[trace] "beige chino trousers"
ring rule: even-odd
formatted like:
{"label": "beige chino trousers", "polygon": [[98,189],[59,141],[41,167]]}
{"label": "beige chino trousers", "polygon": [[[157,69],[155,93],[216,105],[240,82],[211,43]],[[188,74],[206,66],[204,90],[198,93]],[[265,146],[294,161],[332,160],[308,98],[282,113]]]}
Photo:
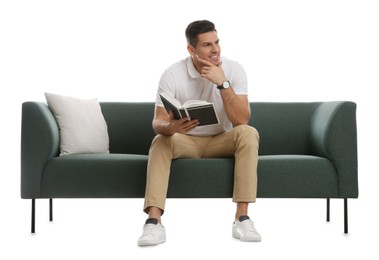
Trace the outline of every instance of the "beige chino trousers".
{"label": "beige chino trousers", "polygon": [[157,135],[152,142],[149,152],[149,157],[147,171],[147,179],[145,195],[144,211],[147,212],[147,208],[152,206],[157,207],[164,211],[168,187],[170,173],[171,161],[178,158],[202,158],[223,157],[230,156],[235,158],[233,197],[233,202],[255,202],[256,198],[257,184],[257,172],[259,141],[259,135],[256,129],[247,125],[240,125],[228,131],[215,136],[208,136],[204,137],[198,136],[192,136],[178,133],[171,136]]}

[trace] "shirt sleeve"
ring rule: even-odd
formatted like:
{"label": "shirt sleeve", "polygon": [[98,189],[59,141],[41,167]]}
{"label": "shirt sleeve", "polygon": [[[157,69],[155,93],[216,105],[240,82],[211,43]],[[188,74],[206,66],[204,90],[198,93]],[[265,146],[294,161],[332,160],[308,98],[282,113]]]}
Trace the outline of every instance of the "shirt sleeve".
{"label": "shirt sleeve", "polygon": [[163,93],[170,96],[175,97],[174,78],[170,70],[167,69],[162,75],[159,82],[156,98],[156,102],[155,105],[159,107],[164,107],[160,96],[159,94]]}
{"label": "shirt sleeve", "polygon": [[241,65],[237,62],[233,62],[231,69],[230,74],[228,78],[234,90],[237,95],[248,95],[248,83],[247,76],[245,70],[242,65]]}

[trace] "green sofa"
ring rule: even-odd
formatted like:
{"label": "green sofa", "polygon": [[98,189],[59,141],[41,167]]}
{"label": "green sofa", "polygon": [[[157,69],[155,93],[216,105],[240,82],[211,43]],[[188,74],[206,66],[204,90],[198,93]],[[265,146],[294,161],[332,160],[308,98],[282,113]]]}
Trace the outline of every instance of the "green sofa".
{"label": "green sofa", "polygon": [[[347,198],[358,198],[356,104],[348,101],[334,102],[283,103],[267,102],[256,102],[250,103],[252,114],[249,124],[255,127],[260,132],[260,141],[258,171],[258,198],[324,198],[327,203],[327,221],[329,221],[329,204],[331,198],[344,199],[344,233],[348,232]],[[110,154],[86,154],[59,156],[59,131],[56,121],[47,104],[40,102],[24,102],[22,106],[21,157],[21,197],[32,201],[32,223],[31,232],[35,233],[35,199],[50,199],[50,220],[52,220],[52,206],[53,198],[144,198],[146,172],[149,146],[155,134],[151,125],[155,103],[111,102],[100,102],[101,108],[108,126],[110,142]],[[228,198],[232,197],[234,158],[212,158],[210,159],[175,159],[172,164],[168,198]]]}

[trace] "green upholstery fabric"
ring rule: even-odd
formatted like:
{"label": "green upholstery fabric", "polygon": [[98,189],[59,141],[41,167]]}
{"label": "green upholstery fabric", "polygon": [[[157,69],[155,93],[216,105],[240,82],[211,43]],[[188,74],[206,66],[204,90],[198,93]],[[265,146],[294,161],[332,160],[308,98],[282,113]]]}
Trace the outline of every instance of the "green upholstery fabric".
{"label": "green upholstery fabric", "polygon": [[258,173],[258,197],[265,198],[338,198],[338,178],[336,170],[330,161],[321,157],[305,155],[266,155],[259,158]]}
{"label": "green upholstery fabric", "polygon": [[[252,116],[249,124],[255,127],[260,133],[260,144],[258,168],[258,197],[273,198],[358,198],[357,146],[355,103],[342,101],[336,102],[291,103],[273,103],[263,102],[251,103]],[[21,197],[26,199],[35,198],[139,198],[144,196],[148,149],[155,134],[151,126],[155,103],[138,103],[104,102],[100,104],[107,123],[110,140],[110,154],[91,154],[71,155],[59,157],[59,131],[54,118],[46,104],[37,102],[25,102],[22,107],[21,164]],[[234,158],[213,158],[209,159],[176,159],[172,163],[168,198],[227,198],[232,196],[233,188],[233,178]]]}
{"label": "green upholstery fabric", "polygon": [[356,111],[356,104],[351,102],[327,102],[320,105],[312,118],[311,139],[311,143],[312,153],[316,155],[328,158],[337,169],[339,185],[339,196],[343,198],[354,198],[358,197],[358,181],[357,142]]}
{"label": "green upholstery fabric", "polygon": [[260,144],[259,155],[265,155],[290,154],[311,154],[310,139],[311,120],[314,112],[320,103],[251,103],[251,111],[252,115],[249,124],[255,127],[258,131],[260,135]]}
{"label": "green upholstery fabric", "polygon": [[41,196],[41,188],[40,186],[43,169],[48,159],[58,156],[59,144],[59,132],[58,127],[53,115],[48,108],[46,104],[34,102],[27,102],[22,105],[21,148],[21,196],[24,198],[37,198]]}
{"label": "green upholstery fabric", "polygon": [[108,125],[108,131],[110,138],[110,152],[113,153],[136,154],[147,154],[152,140],[155,134],[152,128],[152,123],[154,112],[154,103],[118,103],[106,102],[101,104],[101,108]]}
{"label": "green upholstery fabric", "polygon": [[190,197],[197,198],[226,198],[231,197],[233,188],[233,178],[234,158],[206,158],[202,159],[181,159],[173,160],[171,168],[170,182],[169,186],[168,197],[179,198],[186,198]]}
{"label": "green upholstery fabric", "polygon": [[[48,198],[52,197],[57,198],[143,198],[146,176],[147,155],[111,154],[85,154],[83,155],[74,155],[54,158],[47,163],[42,175],[42,186],[41,197]],[[334,167],[329,160],[321,157],[301,155],[267,155],[260,157],[258,171],[258,197],[265,198],[314,198],[324,197],[333,198],[338,197],[338,178]],[[232,197],[234,158],[209,158],[200,160],[194,159],[182,159],[173,161],[168,194],[169,198],[228,198]]]}
{"label": "green upholstery fabric", "polygon": [[126,197],[133,198],[144,197],[144,192],[146,179],[147,159],[147,155],[123,154],[80,154],[78,155],[71,155],[54,158],[48,161],[43,171],[41,185],[41,197],[48,198],[121,198]]}

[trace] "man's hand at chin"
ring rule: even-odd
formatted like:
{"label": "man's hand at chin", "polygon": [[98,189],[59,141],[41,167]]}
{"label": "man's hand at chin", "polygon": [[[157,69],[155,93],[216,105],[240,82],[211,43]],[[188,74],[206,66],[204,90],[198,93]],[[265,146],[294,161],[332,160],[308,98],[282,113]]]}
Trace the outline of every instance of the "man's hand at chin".
{"label": "man's hand at chin", "polygon": [[203,66],[200,72],[201,77],[207,79],[213,83],[217,85],[221,85],[223,82],[227,80],[223,70],[221,67],[221,63],[217,66],[212,63],[209,61],[199,58],[196,54],[198,62],[202,64]]}

